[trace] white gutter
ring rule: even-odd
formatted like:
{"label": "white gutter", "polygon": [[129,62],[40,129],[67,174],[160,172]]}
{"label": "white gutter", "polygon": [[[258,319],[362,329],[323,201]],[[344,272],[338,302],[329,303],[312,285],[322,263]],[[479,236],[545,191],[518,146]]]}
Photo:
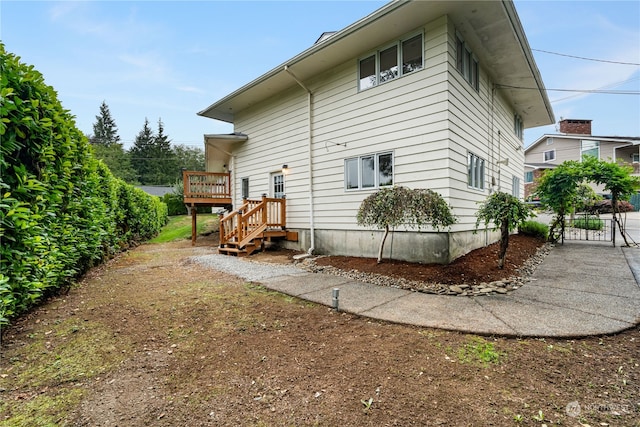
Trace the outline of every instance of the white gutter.
{"label": "white gutter", "polygon": [[311,256],[315,248],[315,227],[314,212],[313,189],[313,164],[312,141],[312,102],[313,94],[294,74],[287,65],[284,66],[284,71],[291,75],[298,85],[299,85],[308,93],[308,124],[307,128],[308,136],[308,156],[309,168],[308,172],[309,190],[309,211],[310,233],[310,246],[307,252]]}

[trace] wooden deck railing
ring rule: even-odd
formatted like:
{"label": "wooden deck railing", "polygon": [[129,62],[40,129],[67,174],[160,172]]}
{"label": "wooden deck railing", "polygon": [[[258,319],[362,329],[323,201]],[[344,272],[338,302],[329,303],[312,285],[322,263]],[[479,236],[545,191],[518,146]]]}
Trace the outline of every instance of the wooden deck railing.
{"label": "wooden deck railing", "polygon": [[231,198],[230,173],[219,173],[196,171],[183,171],[184,197],[184,203],[194,205],[203,204],[223,206],[232,204]]}
{"label": "wooden deck railing", "polygon": [[220,219],[220,244],[224,245],[230,242],[235,242],[241,247],[245,245],[250,241],[266,231],[276,229],[284,230],[286,227],[286,199],[274,198],[268,198],[264,195],[261,200],[249,200],[245,199],[242,206]]}

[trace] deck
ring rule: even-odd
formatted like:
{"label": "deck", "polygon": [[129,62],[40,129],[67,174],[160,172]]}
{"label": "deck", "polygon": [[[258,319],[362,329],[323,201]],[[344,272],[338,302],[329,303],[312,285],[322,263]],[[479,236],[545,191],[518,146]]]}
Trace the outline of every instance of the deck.
{"label": "deck", "polygon": [[184,198],[184,202],[187,206],[194,207],[202,206],[231,208],[232,204],[232,200],[230,180],[230,173],[220,173],[196,171],[183,171]]}

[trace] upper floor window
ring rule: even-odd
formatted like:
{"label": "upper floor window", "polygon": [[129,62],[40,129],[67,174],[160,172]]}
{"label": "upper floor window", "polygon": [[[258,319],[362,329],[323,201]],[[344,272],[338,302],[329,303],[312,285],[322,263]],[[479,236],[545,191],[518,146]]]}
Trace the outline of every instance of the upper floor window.
{"label": "upper floor window", "polygon": [[456,35],[456,66],[467,82],[477,91],[479,90],[479,68],[478,61],[466,44],[460,35]]}
{"label": "upper floor window", "polygon": [[345,160],[345,185],[347,190],[374,188],[393,185],[393,154],[387,152],[367,155],[351,158]]}
{"label": "upper floor window", "polygon": [[599,160],[600,148],[599,141],[587,140],[581,140],[581,158],[587,155],[595,157]]}
{"label": "upper floor window", "polygon": [[554,150],[548,150],[543,152],[543,162],[546,162],[555,161],[556,157],[556,151]]}
{"label": "upper floor window", "polygon": [[360,60],[358,69],[359,75],[359,90],[367,89],[423,68],[423,35],[419,34],[406,39],[400,40],[391,45],[379,50],[372,54]]}
{"label": "upper floor window", "polygon": [[[517,114],[515,114],[514,117],[514,132],[517,137],[522,140],[523,138],[523,122],[521,117]],[[547,143],[549,143],[548,140]]]}

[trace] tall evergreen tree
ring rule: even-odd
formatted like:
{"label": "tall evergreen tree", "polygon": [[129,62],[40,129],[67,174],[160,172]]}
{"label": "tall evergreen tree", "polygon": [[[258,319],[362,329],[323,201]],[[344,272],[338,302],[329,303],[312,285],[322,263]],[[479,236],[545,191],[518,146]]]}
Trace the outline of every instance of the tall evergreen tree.
{"label": "tall evergreen tree", "polygon": [[100,106],[100,114],[96,116],[96,121],[93,125],[94,134],[88,138],[93,148],[95,157],[103,161],[115,176],[122,179],[128,183],[135,184],[137,183],[135,171],[132,166],[127,152],[123,148],[115,121],[112,117],[108,106],[104,100]]}
{"label": "tall evergreen tree", "polygon": [[91,143],[95,145],[101,145],[110,146],[113,144],[117,144],[121,141],[115,121],[112,117],[108,106],[104,100],[100,106],[100,114],[96,116],[96,121],[93,125],[93,135],[90,140]]}
{"label": "tall evergreen tree", "polygon": [[151,182],[157,185],[165,185],[174,183],[178,168],[170,141],[168,137],[164,132],[164,124],[160,118],[158,121],[158,129],[154,141],[153,157],[155,160],[149,176]]}
{"label": "tall evergreen tree", "polygon": [[131,163],[136,172],[138,179],[141,184],[154,184],[151,181],[151,177],[154,159],[154,150],[155,136],[149,125],[149,121],[146,117],[143,128],[138,134],[135,139],[133,147],[128,151],[131,159]]}

